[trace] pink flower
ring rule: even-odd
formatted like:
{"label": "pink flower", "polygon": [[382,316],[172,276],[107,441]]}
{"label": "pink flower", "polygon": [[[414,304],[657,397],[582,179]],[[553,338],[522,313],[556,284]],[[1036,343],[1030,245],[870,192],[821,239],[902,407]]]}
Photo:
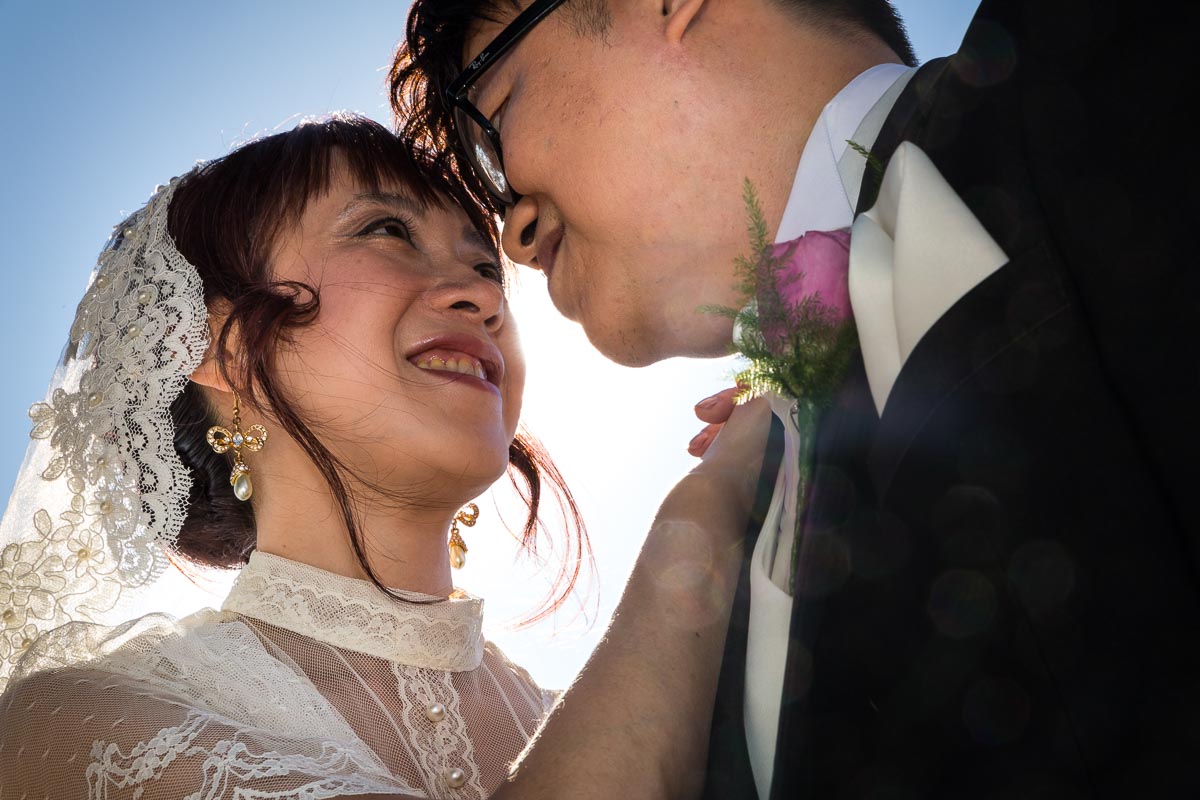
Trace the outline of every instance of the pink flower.
{"label": "pink flower", "polygon": [[758,301],[763,324],[763,333],[769,346],[776,348],[789,334],[785,327],[793,327],[806,304],[812,309],[811,297],[822,309],[822,313],[830,324],[839,325],[852,317],[848,285],[848,268],[850,233],[848,229],[831,231],[811,231],[797,239],[774,245],[771,250],[773,274],[760,276]]}
{"label": "pink flower", "polygon": [[814,296],[829,310],[832,322],[840,323],[849,318],[851,311],[848,286],[848,267],[850,234],[847,229],[828,232],[812,231],[793,241],[774,245],[771,255],[785,262],[776,275],[776,288],[787,308],[796,310],[807,297]]}

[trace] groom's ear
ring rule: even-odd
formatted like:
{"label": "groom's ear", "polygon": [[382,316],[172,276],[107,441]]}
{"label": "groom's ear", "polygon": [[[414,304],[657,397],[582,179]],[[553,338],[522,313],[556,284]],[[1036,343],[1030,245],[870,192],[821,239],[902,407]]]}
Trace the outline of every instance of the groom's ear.
{"label": "groom's ear", "polygon": [[671,43],[679,43],[688,31],[706,5],[706,0],[662,0],[662,12],[665,24],[665,32],[668,39]]}

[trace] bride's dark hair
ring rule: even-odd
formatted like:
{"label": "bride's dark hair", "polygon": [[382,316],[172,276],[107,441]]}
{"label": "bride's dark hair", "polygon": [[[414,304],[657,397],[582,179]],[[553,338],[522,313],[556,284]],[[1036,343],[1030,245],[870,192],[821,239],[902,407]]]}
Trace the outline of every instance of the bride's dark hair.
{"label": "bride's dark hair", "polygon": [[[243,397],[270,409],[277,422],[302,446],[328,482],[338,502],[357,558],[374,584],[385,590],[366,559],[349,481],[350,470],[328,450],[282,392],[275,379],[274,358],[278,342],[287,342],[291,331],[315,319],[320,297],[314,286],[272,280],[270,258],[277,236],[300,219],[308,201],[329,189],[337,156],[364,188],[376,192],[385,184],[401,184],[416,202],[435,207],[459,206],[499,255],[497,220],[478,205],[459,183],[425,162],[401,139],[373,120],[351,115],[337,115],[301,124],[292,130],[255,140],[189,173],[176,189],[167,223],[177,248],[199,271],[209,308],[218,302],[228,316],[216,337],[215,352],[225,354],[231,331],[237,331],[240,351],[219,362],[224,377]],[[229,484],[230,460],[213,452],[204,438],[209,427],[217,424],[199,387],[190,382],[172,406],[176,450],[193,475],[188,514],[178,539],[177,551],[189,559],[209,566],[236,567],[246,562],[257,543],[252,504],[236,500]],[[557,578],[544,603],[526,621],[534,621],[552,612],[569,594],[591,554],[584,525],[567,485],[539,443],[523,429],[509,446],[509,477],[529,508],[520,541],[525,549],[535,554],[545,484],[558,502],[568,532]]]}

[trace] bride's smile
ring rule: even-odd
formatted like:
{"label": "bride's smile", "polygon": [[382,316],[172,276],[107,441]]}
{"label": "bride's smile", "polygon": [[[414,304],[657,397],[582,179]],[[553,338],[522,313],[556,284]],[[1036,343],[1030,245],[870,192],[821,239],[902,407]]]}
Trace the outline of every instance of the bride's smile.
{"label": "bride's smile", "polygon": [[481,382],[497,387],[503,375],[503,361],[495,347],[484,341],[467,336],[448,335],[436,337],[422,344],[415,353],[408,357],[409,362],[424,370],[449,372],[476,377]]}
{"label": "bride's smile", "polygon": [[346,165],[335,158],[329,190],[310,199],[295,225],[285,228],[273,250],[273,279],[315,288],[319,295],[319,309],[312,324],[296,330],[278,350],[278,366],[287,391],[307,417],[320,421],[324,443],[335,455],[362,466],[366,481],[410,494],[416,485],[434,485],[430,475],[437,475],[438,500],[456,508],[503,475],[520,414],[525,370],[515,326],[504,293],[505,274],[495,248],[488,247],[461,210],[420,201],[401,185],[367,187],[358,182]]}

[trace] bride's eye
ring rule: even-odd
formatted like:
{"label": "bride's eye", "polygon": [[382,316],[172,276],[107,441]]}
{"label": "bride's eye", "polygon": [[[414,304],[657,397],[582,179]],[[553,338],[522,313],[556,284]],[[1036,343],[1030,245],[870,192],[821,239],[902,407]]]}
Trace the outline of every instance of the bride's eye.
{"label": "bride's eye", "polygon": [[375,236],[396,237],[410,243],[413,241],[409,222],[396,217],[387,217],[372,222],[359,232],[359,236]]}
{"label": "bride's eye", "polygon": [[503,269],[499,265],[489,262],[483,262],[476,265],[474,268],[478,274],[488,280],[491,280],[503,286],[505,282],[505,277]]}

